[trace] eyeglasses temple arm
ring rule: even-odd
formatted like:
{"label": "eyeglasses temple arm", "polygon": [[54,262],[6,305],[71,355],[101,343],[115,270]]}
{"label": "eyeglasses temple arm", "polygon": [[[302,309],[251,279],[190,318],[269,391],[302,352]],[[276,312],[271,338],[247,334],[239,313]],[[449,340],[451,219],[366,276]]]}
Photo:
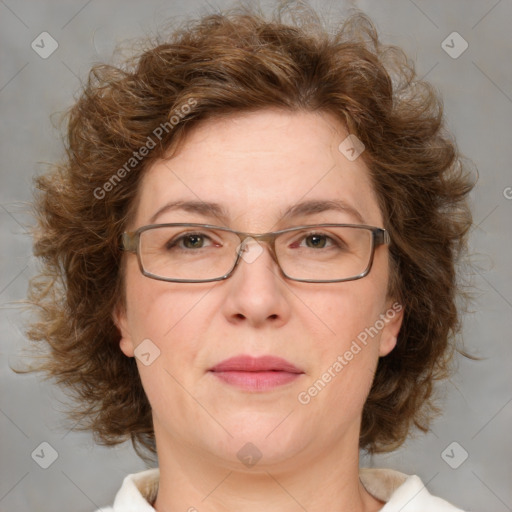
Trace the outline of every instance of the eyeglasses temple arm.
{"label": "eyeglasses temple arm", "polygon": [[136,234],[127,232],[122,233],[122,246],[125,251],[130,252],[137,252],[137,238]]}
{"label": "eyeglasses temple arm", "polygon": [[376,245],[385,245],[389,244],[391,240],[389,234],[386,230],[382,229],[378,229],[380,230],[374,232],[375,234],[375,241]]}

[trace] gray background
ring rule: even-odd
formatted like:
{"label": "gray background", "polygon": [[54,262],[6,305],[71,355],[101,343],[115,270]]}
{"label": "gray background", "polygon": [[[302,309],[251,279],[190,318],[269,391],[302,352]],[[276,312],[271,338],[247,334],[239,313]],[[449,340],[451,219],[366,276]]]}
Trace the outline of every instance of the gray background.
{"label": "gray background", "polygon": [[[475,224],[471,233],[471,246],[480,264],[473,278],[478,291],[473,313],[465,317],[464,339],[469,350],[485,359],[478,363],[460,358],[458,375],[438,388],[446,409],[430,434],[412,439],[396,453],[362,460],[362,464],[389,467],[420,475],[430,491],[470,511],[512,511],[512,406],[511,337],[512,319],[511,222],[512,216],[511,131],[512,109],[512,40],[511,35],[512,1],[370,0],[352,3],[374,18],[384,41],[400,45],[416,60],[418,72],[434,84],[444,96],[447,120],[463,152],[472,159],[480,171],[480,179],[472,196]],[[22,331],[23,318],[15,302],[25,297],[28,279],[34,272],[30,238],[25,234],[32,176],[44,170],[44,163],[55,161],[61,154],[60,136],[49,115],[66,110],[92,63],[109,58],[116,42],[154,32],[160,22],[167,17],[206,13],[210,5],[221,8],[229,3],[220,0],[179,2],[175,1],[28,1],[0,0],[0,110],[1,114],[0,265],[0,375],[1,381],[0,414],[1,448],[0,511],[85,512],[111,503],[124,475],[146,468],[128,445],[108,449],[96,446],[90,435],[73,432],[64,421],[61,391],[33,375],[17,376],[8,367],[19,362],[19,350],[25,343]],[[31,47],[31,43],[42,31],[48,31],[60,46],[48,59],[42,59]],[[470,46],[459,58],[450,57],[440,44],[456,30]],[[42,469],[30,455],[44,441],[56,450],[58,457],[48,469]],[[313,2],[327,18],[337,17],[351,4],[334,1]],[[441,456],[455,465],[463,459],[464,449],[469,457],[456,469],[452,469]],[[444,451],[454,440],[458,445]]]}

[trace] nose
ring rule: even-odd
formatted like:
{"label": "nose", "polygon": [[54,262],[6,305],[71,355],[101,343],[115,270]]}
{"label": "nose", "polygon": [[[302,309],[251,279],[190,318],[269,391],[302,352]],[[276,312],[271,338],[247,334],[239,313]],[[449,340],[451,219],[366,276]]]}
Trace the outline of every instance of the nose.
{"label": "nose", "polygon": [[254,327],[260,327],[268,323],[277,326],[286,323],[290,315],[290,306],[287,297],[287,286],[268,244],[259,242],[249,236],[241,243],[237,249],[240,255],[237,267],[229,279],[224,282],[226,296],[223,305],[223,311],[228,321],[236,323],[244,322]]}
{"label": "nose", "polygon": [[[257,242],[254,238],[249,236],[243,240],[237,248],[237,252],[240,256],[240,259],[247,263],[252,263],[264,252],[265,248],[263,244]],[[266,248],[269,248],[268,244]]]}

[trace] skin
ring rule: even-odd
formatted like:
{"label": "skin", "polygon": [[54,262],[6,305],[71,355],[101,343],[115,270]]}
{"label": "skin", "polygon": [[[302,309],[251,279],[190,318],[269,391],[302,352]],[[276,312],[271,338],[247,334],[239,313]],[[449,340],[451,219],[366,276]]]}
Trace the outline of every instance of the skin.
{"label": "skin", "polygon": [[[377,247],[371,272],[363,279],[341,283],[321,284],[301,283],[282,278],[266,246],[264,251],[252,263],[242,262],[230,278],[221,282],[188,284],[157,281],[141,275],[135,254],[126,254],[126,308],[116,310],[115,321],[122,335],[120,348],[127,357],[134,357],[134,349],[148,337],[161,353],[148,367],[136,359],[144,388],[152,407],[160,470],[160,485],[155,507],[160,512],[195,510],[202,512],[232,510],[265,512],[376,511],[384,505],[365,490],[358,478],[358,440],[363,406],[371,385],[377,362],[394,348],[403,316],[399,313],[306,405],[299,403],[298,394],[308,389],[351,345],[352,341],[391,307],[395,300],[388,296],[388,247]],[[150,217],[170,200],[212,201],[223,205],[230,217],[222,220],[180,210],[162,213],[155,222],[193,222],[225,225],[243,232],[260,233],[310,223],[359,223],[349,212],[329,211],[283,221],[281,211],[303,199],[342,199],[360,213],[366,224],[383,228],[383,218],[362,157],[350,162],[337,148],[348,134],[340,123],[328,114],[266,110],[206,121],[191,131],[177,153],[152,165],[143,177],[131,230],[150,223]],[[280,356],[305,371],[297,380],[267,392],[246,392],[221,381],[207,370],[224,359],[242,354]],[[238,459],[237,453],[248,441],[257,447],[263,457],[249,469]]]}

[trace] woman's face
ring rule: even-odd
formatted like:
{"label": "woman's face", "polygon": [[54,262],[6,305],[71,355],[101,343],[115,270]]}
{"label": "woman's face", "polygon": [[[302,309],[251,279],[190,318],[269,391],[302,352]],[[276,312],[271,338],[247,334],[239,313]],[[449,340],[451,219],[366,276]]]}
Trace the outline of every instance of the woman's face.
{"label": "woman's face", "polygon": [[[320,456],[357,451],[361,412],[372,382],[378,358],[393,350],[402,317],[388,294],[388,247],[377,247],[371,272],[363,279],[346,282],[322,284],[295,282],[282,277],[264,242],[262,252],[240,262],[233,275],[224,281],[188,284],[159,281],[141,275],[135,254],[126,255],[126,308],[116,314],[116,322],[122,333],[121,349],[128,358],[136,355],[141,379],[152,408],[159,453],[169,447],[193,450],[227,467],[241,467],[241,461],[262,457],[258,464],[280,464],[293,469]],[[205,122],[190,132],[180,151],[171,158],[153,163],[142,180],[136,212],[131,229],[154,223],[199,223],[220,225],[219,216],[211,216],[205,208],[163,208],[173,202],[215,203],[224,210],[223,225],[242,232],[261,233],[307,224],[350,223],[383,227],[383,219],[362,158],[350,159],[338,147],[349,134],[334,118],[326,114],[282,112],[267,110]],[[214,371],[224,361],[238,356],[283,358],[297,370],[251,373],[243,366]],[[283,217],[289,207],[310,201],[338,201],[345,207]]]}

